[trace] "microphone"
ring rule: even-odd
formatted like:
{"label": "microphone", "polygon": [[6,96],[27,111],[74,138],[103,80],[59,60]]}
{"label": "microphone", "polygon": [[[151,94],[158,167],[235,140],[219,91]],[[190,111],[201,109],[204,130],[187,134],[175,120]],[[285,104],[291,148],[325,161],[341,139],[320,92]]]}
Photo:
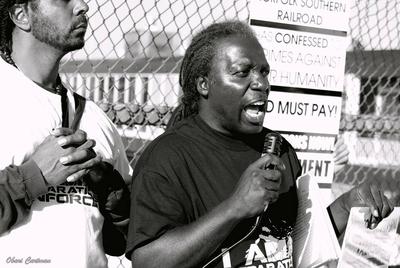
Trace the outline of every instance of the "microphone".
{"label": "microphone", "polygon": [[[279,134],[272,132],[270,133],[269,133],[265,136],[264,145],[262,153],[262,157],[263,156],[267,153],[272,154],[276,156],[280,157],[281,153],[282,138]],[[270,169],[275,169],[275,166],[271,164],[267,167],[265,167],[265,169],[269,168]]]}
{"label": "microphone", "polygon": [[[276,156],[280,157],[281,153],[282,137],[277,133],[272,132],[265,135],[263,150],[262,152],[262,156],[263,156],[268,153]],[[275,165],[271,164],[269,166],[265,165],[264,169],[275,169],[276,167]],[[267,202],[264,208],[264,213],[268,208],[269,202],[268,204]]]}

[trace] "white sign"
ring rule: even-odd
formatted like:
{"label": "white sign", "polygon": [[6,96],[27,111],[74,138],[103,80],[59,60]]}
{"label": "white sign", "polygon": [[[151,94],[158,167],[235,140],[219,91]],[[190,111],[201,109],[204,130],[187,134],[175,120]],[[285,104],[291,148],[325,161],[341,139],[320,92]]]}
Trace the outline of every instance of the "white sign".
{"label": "white sign", "polygon": [[333,177],[334,167],[333,158],[332,154],[328,153],[315,153],[301,152],[297,152],[297,155],[302,166],[302,174],[308,174],[313,177],[318,178],[317,183],[331,183],[331,178]]}
{"label": "white sign", "polygon": [[333,177],[334,165],[332,153],[334,149],[336,134],[331,135],[329,134],[319,134],[295,132],[281,132],[282,136],[293,146],[297,153],[298,158],[302,167],[302,174],[308,174],[319,179],[316,181],[319,183],[331,183],[331,178]]}
{"label": "white sign", "polygon": [[325,153],[329,153],[333,151],[335,142],[336,135],[331,135],[327,134],[325,135],[308,133],[294,132],[282,132],[281,130],[281,134],[287,139],[297,152],[310,152]]}
{"label": "white sign", "polygon": [[346,0],[338,0],[334,1],[324,0],[252,0],[250,7],[250,13],[251,19],[256,20],[273,22],[278,23],[298,25],[346,32],[348,28],[347,13],[349,8],[347,5]]}
{"label": "white sign", "polygon": [[265,125],[272,129],[283,131],[305,132],[331,134],[336,135],[338,132],[340,117],[341,102],[342,100],[341,96],[328,96],[308,94],[272,91],[269,97],[267,109],[267,113],[265,117]]}
{"label": "white sign", "polygon": [[268,104],[268,110],[265,120],[265,125],[269,128],[281,132],[296,150],[303,169],[303,173],[308,173],[317,179],[318,183],[328,183],[332,182],[334,166],[332,153],[339,126],[344,76],[346,49],[346,37],[348,26],[348,8],[345,0],[253,0],[250,3],[250,24],[255,31],[271,67],[269,78],[272,88]]}
{"label": "white sign", "polygon": [[308,33],[304,33],[296,31],[263,27],[259,26],[253,26],[258,38],[264,49],[265,56],[271,67],[269,78],[272,85],[296,87],[342,91],[343,87],[346,46],[347,43],[345,37],[331,36],[332,35],[325,36],[320,34]]}

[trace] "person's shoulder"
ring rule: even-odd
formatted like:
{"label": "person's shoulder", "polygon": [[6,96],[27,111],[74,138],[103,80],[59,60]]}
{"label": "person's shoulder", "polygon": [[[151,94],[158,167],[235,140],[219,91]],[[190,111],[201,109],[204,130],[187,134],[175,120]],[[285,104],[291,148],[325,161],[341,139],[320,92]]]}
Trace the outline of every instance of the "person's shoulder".
{"label": "person's shoulder", "polygon": [[135,165],[134,173],[133,177],[136,177],[136,173],[140,172],[149,171],[159,171],[164,170],[168,167],[180,167],[185,160],[185,151],[190,150],[188,147],[191,145],[188,143],[186,138],[181,136],[175,131],[171,130],[165,132],[150,142],[149,143],[142,152],[138,152],[138,160]]}
{"label": "person's shoulder", "polygon": [[15,105],[14,100],[9,100],[12,98],[17,97],[19,102],[25,102],[27,103],[33,99],[30,98],[35,97],[36,90],[35,92],[30,85],[31,81],[20,71],[12,65],[6,62],[0,57],[0,67],[1,79],[3,88],[0,92],[1,99],[6,101],[2,105],[8,102],[13,104],[11,105]]}
{"label": "person's shoulder", "polygon": [[[17,68],[15,68],[15,67],[8,63],[0,56],[0,71],[9,73],[13,73],[12,71]],[[6,76],[3,78],[7,78]]]}
{"label": "person's shoulder", "polygon": [[190,151],[193,146],[196,146],[195,141],[188,136],[191,123],[189,122],[178,122],[180,123],[171,128],[167,130],[162,134],[149,143],[144,152],[147,157],[158,158],[162,157],[177,158],[177,156],[181,155],[185,152]]}
{"label": "person's shoulder", "polygon": [[183,135],[179,132],[179,129],[175,129],[168,130],[156,138],[152,141],[150,143],[147,150],[152,153],[160,153],[165,152],[170,153],[179,151],[185,148],[188,146],[190,141]]}

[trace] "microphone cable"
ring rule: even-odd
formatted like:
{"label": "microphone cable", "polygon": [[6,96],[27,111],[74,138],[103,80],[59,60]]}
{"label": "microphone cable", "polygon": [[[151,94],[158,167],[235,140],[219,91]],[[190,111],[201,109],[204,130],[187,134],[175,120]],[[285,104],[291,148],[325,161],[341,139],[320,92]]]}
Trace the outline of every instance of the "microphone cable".
{"label": "microphone cable", "polygon": [[[260,223],[261,215],[257,216],[257,217],[253,226],[248,233],[239,240],[233,244],[229,247],[225,249],[219,254],[212,259],[201,268],[204,268],[208,267],[208,266],[233,248],[235,247],[246,239],[255,231],[259,224]],[[266,210],[265,208],[264,211]]]}

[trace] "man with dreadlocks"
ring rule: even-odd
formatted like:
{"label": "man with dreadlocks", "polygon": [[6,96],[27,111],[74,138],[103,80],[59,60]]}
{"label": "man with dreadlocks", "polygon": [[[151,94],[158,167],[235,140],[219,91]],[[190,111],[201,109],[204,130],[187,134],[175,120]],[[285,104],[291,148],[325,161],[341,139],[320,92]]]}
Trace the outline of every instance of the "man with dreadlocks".
{"label": "man with dreadlocks", "polygon": [[[267,78],[270,68],[260,44],[249,26],[236,20],[210,25],[194,37],[185,54],[180,71],[180,82],[183,92],[182,103],[171,120],[170,127],[166,132],[150,143],[135,166],[133,181],[131,215],[126,256],[132,260],[133,267],[279,267],[294,267],[292,255],[293,250],[291,232],[296,219],[297,201],[295,181],[302,170],[293,148],[283,139],[280,158],[270,154],[261,155],[265,136],[272,131],[263,127],[270,85]],[[332,205],[329,211],[339,234],[344,230],[349,210],[352,205],[366,203],[374,208],[379,207],[380,216],[386,216],[392,209],[385,196],[377,196],[379,206],[371,201],[370,183],[349,192]],[[275,165],[278,169],[265,169],[271,164]]]}
{"label": "man with dreadlocks", "polygon": [[8,265],[13,267],[24,266],[27,258],[44,262],[47,267],[107,267],[107,259],[105,253],[112,255],[121,255],[125,249],[125,237],[124,230],[128,222],[129,210],[129,192],[125,183],[130,181],[131,169],[126,157],[122,141],[114,125],[95,103],[88,101],[64,87],[58,73],[59,64],[62,57],[69,52],[83,47],[87,23],[87,15],[88,7],[84,0],[57,1],[53,0],[0,0],[1,23],[0,28],[0,70],[3,88],[0,92],[0,123],[2,127],[0,143],[0,169],[13,165],[19,165],[29,158],[53,128],[64,127],[86,132],[88,138],[96,141],[96,146],[92,149],[103,160],[94,167],[86,170],[83,178],[74,182],[67,182],[59,177],[57,185],[48,183],[46,192],[32,202],[29,216],[0,237],[0,267]]}

